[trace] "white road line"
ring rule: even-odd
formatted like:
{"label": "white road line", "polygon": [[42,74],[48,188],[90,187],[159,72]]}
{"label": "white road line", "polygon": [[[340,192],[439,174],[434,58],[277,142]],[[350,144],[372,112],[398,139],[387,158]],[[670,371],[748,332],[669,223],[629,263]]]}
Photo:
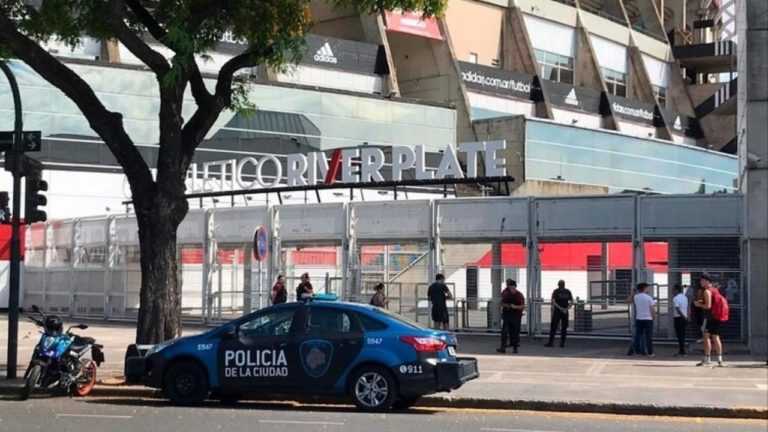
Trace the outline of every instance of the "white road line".
{"label": "white road line", "polygon": [[544,430],[540,430],[518,429],[496,428],[482,428],[481,431],[496,432],[560,432],[558,431]]}
{"label": "white road line", "polygon": [[343,426],[346,424],[343,422],[336,422],[314,421],[301,421],[279,420],[259,420],[259,423],[278,424],[286,424],[309,425],[330,425]]}
{"label": "white road line", "polygon": [[761,390],[768,390],[768,385],[764,384],[755,384],[758,389]]}
{"label": "white road line", "polygon": [[57,417],[86,418],[90,418],[113,419],[130,419],[134,416],[126,415],[109,415],[87,414],[68,414],[58,413],[54,415]]}

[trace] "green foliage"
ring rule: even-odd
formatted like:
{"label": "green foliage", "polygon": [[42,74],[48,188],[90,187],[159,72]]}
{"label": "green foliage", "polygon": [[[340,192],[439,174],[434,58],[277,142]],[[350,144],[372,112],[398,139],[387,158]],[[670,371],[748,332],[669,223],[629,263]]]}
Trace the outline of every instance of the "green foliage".
{"label": "green foliage", "polygon": [[[311,0],[66,0],[0,0],[0,12],[14,20],[22,33],[39,42],[57,40],[74,47],[84,35],[103,40],[120,38],[115,23],[125,23],[128,29],[146,41],[154,39],[151,34],[163,33],[160,41],[175,53],[170,60],[170,69],[161,76],[163,86],[186,85],[194,55],[204,57],[225,37],[245,41],[251,56],[246,63],[250,65],[262,64],[283,71],[288,65],[299,61],[304,47],[304,37],[312,22],[310,6]],[[327,0],[333,5],[372,14],[387,10],[401,9],[422,11],[425,16],[440,15],[448,0]],[[255,108],[248,102],[247,93],[242,83],[233,83],[230,108],[247,111]]]}

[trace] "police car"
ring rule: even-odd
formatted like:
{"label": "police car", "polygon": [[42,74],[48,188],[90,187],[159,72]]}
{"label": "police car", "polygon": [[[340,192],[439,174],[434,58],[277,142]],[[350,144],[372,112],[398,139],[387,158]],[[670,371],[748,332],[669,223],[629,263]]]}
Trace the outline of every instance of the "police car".
{"label": "police car", "polygon": [[246,394],[259,394],[288,396],[329,394],[350,396],[358,408],[365,411],[380,411],[409,408],[423,395],[454,390],[478,376],[477,359],[456,356],[457,339],[452,333],[429,330],[387,310],[360,304],[331,301],[335,297],[315,294],[303,302],[281,304],[254,312],[202,334],[174,339],[148,348],[131,346],[126,356],[125,373],[127,381],[161,389],[174,405],[200,405],[211,393],[226,403],[233,403]]}

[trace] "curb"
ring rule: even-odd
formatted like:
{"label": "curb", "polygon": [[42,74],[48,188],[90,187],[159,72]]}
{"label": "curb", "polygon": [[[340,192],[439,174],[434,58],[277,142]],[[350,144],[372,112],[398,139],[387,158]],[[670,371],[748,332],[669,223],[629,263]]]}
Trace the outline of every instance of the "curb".
{"label": "curb", "polygon": [[[678,417],[719,418],[753,419],[768,420],[768,409],[755,407],[736,407],[732,408],[705,406],[670,406],[647,404],[632,404],[589,402],[575,402],[532,400],[509,400],[474,398],[458,398],[432,395],[424,397],[416,406],[422,408],[441,408],[555,412],[563,413],[572,412],[604,414]],[[160,390],[139,386],[98,384],[91,397],[163,398]],[[275,400],[324,405],[335,404],[350,404],[347,399],[336,397],[312,397],[282,398],[274,399],[256,396],[244,398],[250,401],[271,401]],[[19,381],[14,383],[0,381],[0,395],[9,396],[16,395],[23,382]]]}

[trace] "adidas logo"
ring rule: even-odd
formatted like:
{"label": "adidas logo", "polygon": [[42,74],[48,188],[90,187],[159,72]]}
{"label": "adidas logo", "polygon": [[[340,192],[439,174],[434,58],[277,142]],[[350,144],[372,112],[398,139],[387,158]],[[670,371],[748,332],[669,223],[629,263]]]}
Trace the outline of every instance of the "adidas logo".
{"label": "adidas logo", "polygon": [[579,104],[575,91],[576,90],[572,88],[565,100],[566,104],[574,106],[578,106]]}
{"label": "adidas logo", "polygon": [[680,117],[678,115],[673,125],[673,128],[677,130],[682,130],[682,126]]}
{"label": "adidas logo", "polygon": [[314,61],[321,62],[333,64],[337,64],[338,62],[337,58],[334,55],[330,46],[327,41],[314,55]]}

